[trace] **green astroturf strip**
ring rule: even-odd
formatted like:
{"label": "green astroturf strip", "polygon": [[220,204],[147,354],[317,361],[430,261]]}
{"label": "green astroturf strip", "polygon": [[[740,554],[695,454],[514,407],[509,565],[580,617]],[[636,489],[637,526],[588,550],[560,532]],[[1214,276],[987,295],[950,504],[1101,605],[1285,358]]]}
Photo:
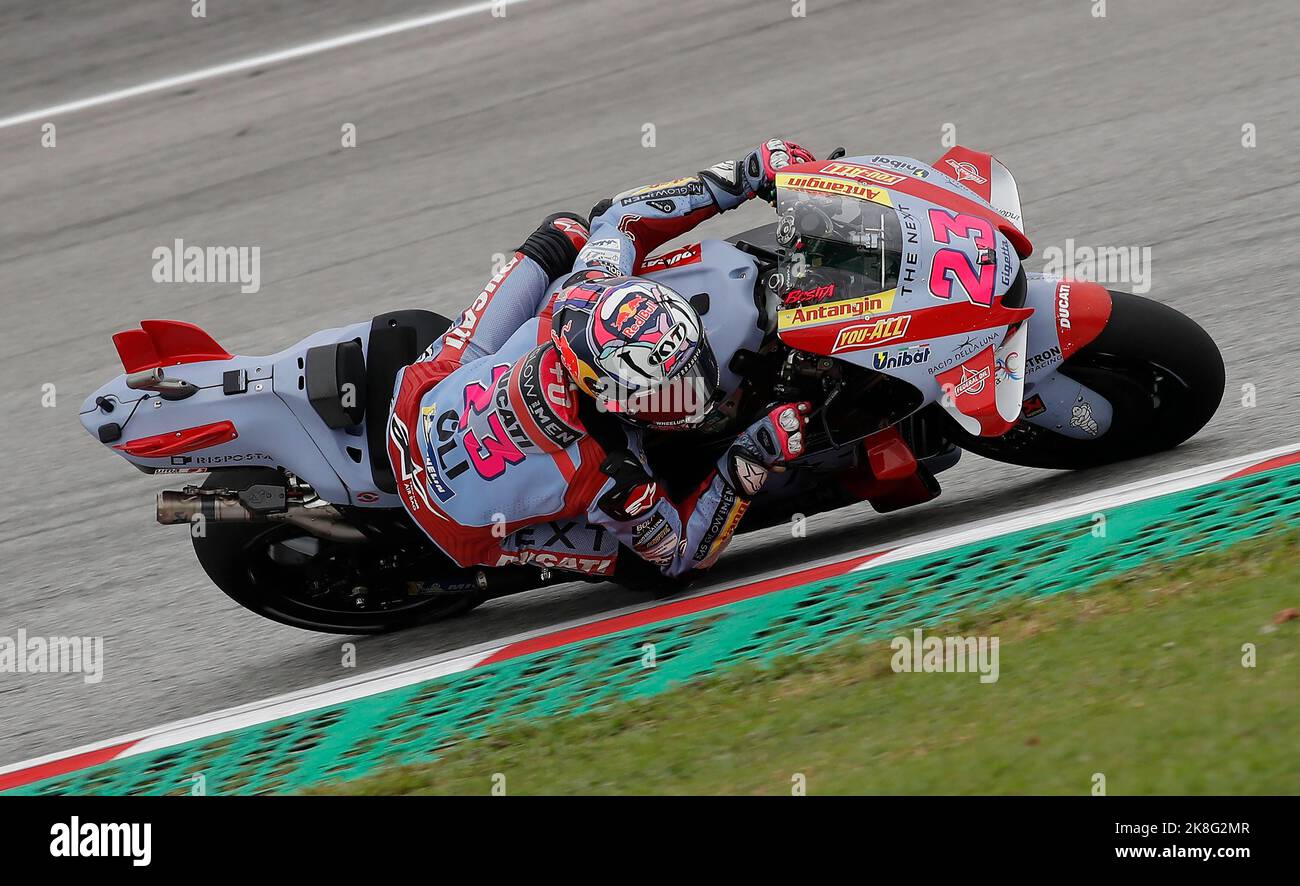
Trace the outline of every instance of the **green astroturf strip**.
{"label": "green astroturf strip", "polygon": [[[918,627],[953,621],[955,615],[1027,597],[1040,597],[1087,586],[1136,568],[1216,549],[1294,525],[1300,512],[1300,465],[1124,505],[1106,512],[1105,537],[1097,537],[1089,514],[635,628],[290,717],[85,769],[10,790],[12,794],[188,794],[201,773],[208,794],[286,793],[336,779],[355,778],[382,766],[425,761],[458,743],[478,739],[504,723],[578,714],[612,701],[655,695],[667,687],[743,664],[810,652],[847,640],[875,641]],[[642,667],[643,644],[654,643],[656,667]]]}

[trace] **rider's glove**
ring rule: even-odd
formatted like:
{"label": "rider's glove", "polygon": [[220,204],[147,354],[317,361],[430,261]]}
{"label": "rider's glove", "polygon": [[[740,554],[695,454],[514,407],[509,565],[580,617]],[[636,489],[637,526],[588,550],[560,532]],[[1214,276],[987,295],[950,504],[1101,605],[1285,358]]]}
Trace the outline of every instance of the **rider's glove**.
{"label": "rider's glove", "polygon": [[814,160],[812,153],[794,144],[778,139],[770,139],[737,161],[732,160],[724,161],[700,173],[714,187],[715,199],[721,192],[735,199],[719,198],[720,207],[725,211],[756,194],[771,203],[775,196],[775,176],[777,171],[791,164]]}
{"label": "rider's glove", "polygon": [[774,408],[740,435],[726,453],[719,467],[731,486],[741,495],[748,498],[757,494],[765,483],[771,469],[781,470],[780,464],[800,457],[805,451],[804,434],[807,414],[812,406],[807,402],[781,404]]}
{"label": "rider's glove", "polygon": [[[777,172],[789,165],[811,161],[815,159],[812,153],[794,143],[773,138],[763,143],[746,159],[745,170],[755,192],[761,198],[771,203],[775,198],[775,181]],[[751,170],[756,170],[758,174],[750,175]]]}

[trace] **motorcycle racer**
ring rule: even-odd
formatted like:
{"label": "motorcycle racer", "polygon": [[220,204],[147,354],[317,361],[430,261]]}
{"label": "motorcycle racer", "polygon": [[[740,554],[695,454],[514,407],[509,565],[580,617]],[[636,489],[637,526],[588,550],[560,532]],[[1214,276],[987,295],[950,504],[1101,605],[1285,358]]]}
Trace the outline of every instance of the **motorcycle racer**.
{"label": "motorcycle racer", "polygon": [[[621,547],[672,578],[711,566],[730,540],[751,498],[763,487],[770,471],[802,453],[806,403],[778,404],[737,437],[714,471],[688,495],[674,500],[652,474],[643,448],[645,430],[678,430],[697,426],[720,401],[718,355],[713,353],[698,312],[678,292],[634,273],[652,249],[756,195],[771,199],[776,169],[812,156],[797,146],[773,138],[738,161],[720,162],[699,175],[626,191],[597,206],[589,234],[572,214],[551,215],[521,246],[447,332],[398,376],[388,429],[389,454],[403,505],[439,548],[461,566],[526,563],[602,576],[613,576]],[[570,274],[557,289],[550,281]]]}
{"label": "motorcycle racer", "polygon": [[590,231],[578,213],[564,212],[549,215],[493,276],[476,299],[461,314],[455,324],[419,358],[423,361],[441,362],[449,371],[467,361],[497,351],[521,325],[542,314],[551,298],[548,287],[555,279],[586,269],[604,270],[608,276],[633,275],[648,254],[669,240],[686,233],[715,215],[735,208],[756,196],[773,200],[775,169],[813,159],[805,148],[773,138],[738,161],[722,161],[694,176],[625,191],[594,206]]}

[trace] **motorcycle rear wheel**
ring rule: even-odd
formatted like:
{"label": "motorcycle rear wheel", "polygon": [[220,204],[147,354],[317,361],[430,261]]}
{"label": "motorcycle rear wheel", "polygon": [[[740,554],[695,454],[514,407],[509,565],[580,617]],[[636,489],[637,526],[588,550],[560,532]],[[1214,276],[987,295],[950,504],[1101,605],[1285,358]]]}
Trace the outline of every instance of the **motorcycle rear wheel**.
{"label": "motorcycle rear wheel", "polygon": [[[321,551],[314,557],[298,565],[272,560],[271,546],[308,535],[300,529],[283,523],[221,523],[208,521],[203,536],[192,536],[195,553],[206,574],[225,594],[250,611],[279,623],[314,631],[343,634],[378,634],[462,616],[487,599],[479,592],[437,594],[412,598],[411,602],[391,603],[388,599],[372,600],[367,597],[323,593],[313,585],[313,564],[335,553],[346,554],[349,546],[320,539]],[[258,483],[280,484],[280,474],[270,469],[240,469],[211,473],[202,484],[202,488],[243,489]]]}
{"label": "motorcycle rear wheel", "polygon": [[1127,293],[1111,291],[1112,311],[1109,322],[1095,340],[1071,356],[1058,371],[1092,389],[1112,403],[1113,416],[1110,428],[1095,439],[1076,439],[1022,420],[1005,435],[995,438],[983,438],[964,432],[942,410],[948,429],[946,435],[960,447],[981,456],[1011,464],[1048,469],[1075,470],[1099,466],[1172,449],[1196,434],[1212,418],[1220,403],[1226,386],[1223,359],[1215,342],[1197,323],[1169,306]]}

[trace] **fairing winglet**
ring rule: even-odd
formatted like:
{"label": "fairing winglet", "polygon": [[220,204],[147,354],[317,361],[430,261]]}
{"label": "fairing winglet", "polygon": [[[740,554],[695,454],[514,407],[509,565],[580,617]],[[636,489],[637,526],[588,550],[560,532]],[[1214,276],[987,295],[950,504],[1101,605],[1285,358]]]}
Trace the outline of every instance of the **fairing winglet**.
{"label": "fairing winglet", "polygon": [[969,433],[980,436],[995,437],[1007,433],[1019,418],[1024,388],[1024,374],[1028,321],[1021,324],[997,349],[991,345],[959,365],[936,376],[945,393],[941,401],[946,411]]}
{"label": "fairing winglet", "polygon": [[114,335],[113,340],[126,374],[170,365],[232,359],[232,355],[227,352],[206,332],[192,323],[173,320],[145,320],[140,322],[140,329],[127,330]]}
{"label": "fairing winglet", "polygon": [[992,206],[1023,235],[1025,230],[1017,184],[1009,170],[992,155],[958,145],[949,150],[936,162],[935,167],[956,181],[968,187]]}

